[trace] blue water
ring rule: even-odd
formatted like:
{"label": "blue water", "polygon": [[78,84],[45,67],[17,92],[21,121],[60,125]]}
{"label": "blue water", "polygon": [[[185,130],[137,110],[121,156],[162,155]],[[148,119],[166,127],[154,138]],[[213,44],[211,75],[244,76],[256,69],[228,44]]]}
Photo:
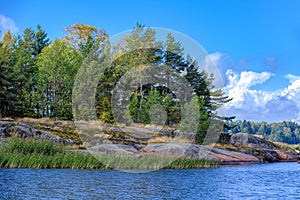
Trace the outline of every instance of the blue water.
{"label": "blue water", "polygon": [[214,169],[171,170],[162,170],[145,173],[130,173],[112,170],[87,170],[19,169],[0,169],[0,199],[300,199],[300,165],[296,163],[275,163],[273,164],[262,164],[245,166],[225,167]]}

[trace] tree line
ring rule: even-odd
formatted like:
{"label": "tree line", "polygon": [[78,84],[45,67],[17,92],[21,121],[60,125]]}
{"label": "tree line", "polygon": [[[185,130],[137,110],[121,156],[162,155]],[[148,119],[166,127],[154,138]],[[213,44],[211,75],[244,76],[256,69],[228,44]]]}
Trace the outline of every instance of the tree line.
{"label": "tree line", "polygon": [[300,126],[298,123],[294,122],[289,122],[285,121],[281,122],[275,122],[271,123],[263,122],[256,122],[243,120],[243,121],[239,120],[232,123],[236,126],[229,131],[227,132],[234,133],[243,132],[247,133],[252,134],[262,135],[265,139],[276,142],[282,142],[290,144],[299,144],[300,142]]}
{"label": "tree line", "polygon": [[[159,124],[163,118],[166,125],[179,125],[187,129],[196,123],[197,133],[204,136],[212,119],[223,120],[228,118],[218,115],[216,110],[225,103],[231,100],[221,89],[216,90],[212,83],[214,79],[213,75],[198,70],[199,66],[196,60],[189,55],[184,55],[184,50],[180,43],[169,33],[164,41],[157,41],[155,31],[138,24],[133,30],[119,41],[109,53],[113,60],[109,67],[97,77],[100,83],[95,87],[96,93],[95,97],[96,118],[108,123],[113,123],[119,117],[126,121],[130,118],[131,122],[146,124],[153,123]],[[74,119],[74,108],[72,108],[72,98],[74,82],[81,66],[93,52],[102,53],[106,51],[105,47],[109,44],[109,36],[104,30],[85,24],[75,24],[66,28],[66,34],[61,38],[50,41],[45,31],[38,25],[36,30],[27,27],[22,34],[15,36],[9,31],[5,32],[0,42],[0,116],[13,118],[26,117],[38,118],[43,117],[51,117],[61,119]],[[180,91],[176,93],[169,88],[171,84],[184,91],[174,75],[165,70],[160,71],[164,84],[150,83],[146,84],[134,82],[134,89],[127,100],[129,101],[126,113],[113,113],[111,106],[114,89],[122,76],[132,71],[145,77],[149,74],[149,65],[168,66],[187,81],[191,87],[193,94],[190,98],[182,95]],[[181,120],[181,113],[189,116],[188,120]],[[85,70],[94,70],[93,66],[85,66]],[[87,113],[88,116],[90,111],[84,111],[80,114]],[[162,116],[159,120],[154,116]],[[201,120],[195,121],[194,117]],[[162,108],[166,112],[161,112]]]}

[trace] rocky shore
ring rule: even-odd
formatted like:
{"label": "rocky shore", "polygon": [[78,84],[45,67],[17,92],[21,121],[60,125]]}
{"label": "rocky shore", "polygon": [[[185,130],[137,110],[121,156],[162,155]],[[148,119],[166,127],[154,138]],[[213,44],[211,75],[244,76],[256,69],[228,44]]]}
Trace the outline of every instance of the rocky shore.
{"label": "rocky shore", "polygon": [[63,122],[58,121],[51,123],[53,124],[47,123],[32,122],[12,121],[0,121],[0,137],[3,140],[11,138],[21,138],[28,139],[30,138],[45,141],[50,141],[54,143],[61,144],[69,146],[75,145],[79,145],[81,143],[80,139],[76,133],[74,133],[74,125],[71,123],[66,123],[62,126]]}
{"label": "rocky shore", "polygon": [[[278,162],[296,162],[298,158],[298,153],[290,148],[281,146],[253,135],[243,133],[239,133],[231,135],[227,134],[221,134],[220,139],[222,144],[210,145],[201,145],[185,143],[172,143],[163,141],[159,142],[156,141],[152,143],[147,142],[154,137],[173,138],[177,136],[179,137],[184,134],[175,129],[157,130],[150,128],[140,128],[124,127],[121,132],[118,128],[102,126],[105,132],[102,136],[108,139],[109,142],[101,142],[88,149],[92,152],[99,154],[127,154],[139,156],[148,155],[156,155],[172,157],[201,158],[211,160],[219,160],[224,165],[235,165],[259,163]],[[69,146],[77,146],[83,143],[76,131],[76,127],[72,121],[50,121],[42,122],[33,120],[28,122],[20,121],[0,121],[0,137],[2,141],[12,138],[33,138],[38,140],[49,141],[62,144]]]}

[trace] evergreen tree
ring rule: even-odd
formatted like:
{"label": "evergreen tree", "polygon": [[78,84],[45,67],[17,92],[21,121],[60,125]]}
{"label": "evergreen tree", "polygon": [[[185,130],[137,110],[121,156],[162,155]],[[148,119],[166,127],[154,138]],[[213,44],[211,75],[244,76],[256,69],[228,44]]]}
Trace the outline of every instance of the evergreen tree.
{"label": "evergreen tree", "polygon": [[39,26],[38,24],[37,29],[35,36],[35,40],[34,53],[33,52],[34,56],[35,56],[39,55],[42,51],[42,49],[50,44],[50,40],[47,36],[47,33],[42,29],[40,25]]}
{"label": "evergreen tree", "polygon": [[179,125],[179,129],[184,132],[194,134],[195,141],[201,145],[205,137],[210,123],[210,119],[208,117],[208,113],[206,109],[204,104],[204,100],[198,97],[199,96],[195,96],[191,99],[190,103],[185,103],[183,110],[183,117]]}
{"label": "evergreen tree", "polygon": [[28,28],[24,30],[22,37],[18,37],[16,50],[14,55],[16,60],[13,69],[13,89],[12,87],[14,98],[15,96],[13,103],[14,117],[20,117],[31,116],[34,112],[32,102],[33,104],[32,96],[33,90],[32,90],[35,84],[34,80],[35,80],[37,69],[34,63],[35,38],[35,33],[32,29]]}
{"label": "evergreen tree", "polygon": [[37,117],[36,104],[37,99],[35,93],[37,89],[37,68],[35,64],[36,56],[40,53],[43,48],[49,44],[49,39],[47,39],[47,34],[38,26],[37,32],[29,28],[25,29],[22,35],[17,38],[12,36],[10,32],[8,32],[4,35],[3,42],[3,62],[1,65],[2,72],[4,82],[3,83],[3,93],[5,90],[5,94],[2,99],[3,101],[3,116],[18,117]]}
{"label": "evergreen tree", "polygon": [[16,44],[16,37],[12,35],[10,31],[8,29],[8,31],[4,33],[3,37],[0,42],[0,95],[1,109],[0,107],[1,116],[4,117],[12,116],[12,104],[13,96],[12,92],[13,80],[12,72],[14,63],[15,62],[14,55],[15,48]]}
{"label": "evergreen tree", "polygon": [[[103,29],[98,29],[92,26],[84,24],[75,24],[65,29],[67,33],[63,39],[50,42],[45,31],[38,24],[37,31],[27,28],[21,36],[15,37],[9,32],[5,33],[0,43],[0,88],[1,116],[20,117],[55,117],[66,119],[72,119],[72,102],[74,106],[75,119],[83,117],[85,119],[94,119],[95,113],[101,121],[112,123],[116,117],[123,117],[126,122],[165,124],[177,126],[181,119],[181,115],[193,117],[191,122],[183,118],[182,127],[186,124],[197,123],[194,133],[198,142],[203,140],[210,122],[212,119],[228,120],[228,117],[218,116],[217,109],[230,100],[222,90],[215,90],[212,84],[214,77],[203,71],[199,71],[198,63],[188,55],[185,59],[184,50],[181,45],[172,35],[168,34],[165,41],[157,41],[155,31],[138,24],[134,30],[123,38],[111,49],[107,48],[109,43],[108,36]],[[113,115],[111,106],[113,92],[118,83],[120,96],[118,103],[121,107],[121,111]],[[187,81],[196,97],[187,94],[186,89],[182,83],[181,78]],[[110,65],[103,73],[99,67],[99,63]],[[123,85],[120,79],[126,74],[127,78]],[[251,130],[258,130],[255,124],[251,124]],[[79,75],[75,84],[75,74]],[[128,108],[124,108],[125,103],[129,103]],[[93,105],[85,110],[85,105]],[[286,128],[283,130],[287,133],[290,129]],[[82,94],[77,93],[81,91],[87,91]],[[131,114],[132,121],[128,120]],[[172,91],[175,87],[178,91]],[[127,93],[130,87],[129,96]]]}

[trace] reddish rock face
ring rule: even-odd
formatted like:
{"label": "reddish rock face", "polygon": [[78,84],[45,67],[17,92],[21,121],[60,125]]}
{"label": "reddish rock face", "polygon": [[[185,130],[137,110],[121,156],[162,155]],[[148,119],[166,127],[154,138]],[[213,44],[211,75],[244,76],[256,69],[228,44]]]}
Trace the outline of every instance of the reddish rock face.
{"label": "reddish rock face", "polygon": [[[139,156],[145,154],[150,154],[177,158],[178,157],[182,157],[215,160],[220,160],[222,164],[236,165],[245,164],[265,162],[288,162],[297,161],[298,157],[298,153],[291,150],[288,151],[271,142],[255,136],[246,133],[228,134],[221,134],[221,139],[225,147],[223,148],[218,148],[211,146],[183,143],[149,143],[145,142],[154,135],[157,135],[167,137],[182,137],[186,138],[190,137],[186,133],[182,133],[174,129],[170,129],[159,131],[157,129],[124,127],[122,130],[115,127],[102,126],[105,134],[95,136],[107,139],[114,137],[112,144],[104,144],[100,143],[95,149],[90,149],[98,153],[108,153],[123,154],[124,152],[129,154]],[[34,126],[34,124],[6,121],[0,121],[0,137],[11,137],[13,133],[15,137],[26,138],[34,138],[40,140],[45,140],[57,143],[62,143],[66,145],[78,145],[80,141],[75,141],[68,138],[64,138],[54,134],[49,130],[61,131],[57,130],[62,122],[56,122],[54,127],[43,127],[42,131],[40,126]],[[229,144],[232,148],[225,148]],[[127,136],[124,132],[129,133]]]}
{"label": "reddish rock face", "polygon": [[272,149],[276,148],[276,145],[273,143],[269,141],[262,139],[264,138],[257,137],[253,135],[245,133],[236,133],[238,134],[233,134],[230,139],[229,143],[237,147],[242,147],[249,146],[255,148],[263,148]]}
{"label": "reddish rock face", "polygon": [[260,159],[252,155],[247,154],[239,152],[232,151],[230,150],[226,150],[215,148],[213,148],[212,151],[212,155],[209,155],[208,158],[211,156],[211,158],[216,157],[214,158],[221,161],[221,164],[233,165],[250,164],[259,163],[260,161]]}
{"label": "reddish rock face", "polygon": [[284,161],[286,162],[290,161],[292,162],[297,161],[298,157],[298,156],[293,154],[289,152],[284,152],[279,150],[275,150],[278,155],[278,159],[279,157],[280,161]]}
{"label": "reddish rock face", "polygon": [[236,147],[241,151],[246,151],[246,153],[252,155],[256,157],[262,162],[293,162],[297,161],[298,157],[297,153],[295,151],[295,153],[284,150],[277,145],[269,141],[262,139],[264,138],[257,137],[253,135],[245,133],[236,133],[238,134],[233,134],[230,139],[230,144]]}

